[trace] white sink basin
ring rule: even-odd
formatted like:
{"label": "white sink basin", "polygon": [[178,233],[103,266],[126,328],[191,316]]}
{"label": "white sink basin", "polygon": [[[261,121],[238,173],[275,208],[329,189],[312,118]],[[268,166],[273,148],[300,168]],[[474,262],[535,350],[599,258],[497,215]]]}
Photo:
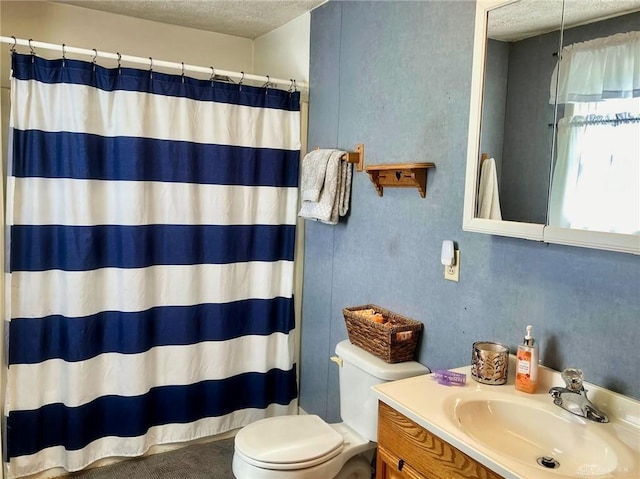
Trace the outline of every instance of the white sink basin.
{"label": "white sink basin", "polygon": [[[563,476],[576,477],[594,476],[612,474],[617,475],[632,470],[633,460],[628,450],[615,436],[615,429],[606,424],[599,424],[573,415],[554,406],[548,408],[536,402],[508,400],[497,398],[456,398],[453,402],[452,413],[460,428],[475,441],[498,453],[509,456],[522,463]],[[544,457],[554,461],[538,460]]]}

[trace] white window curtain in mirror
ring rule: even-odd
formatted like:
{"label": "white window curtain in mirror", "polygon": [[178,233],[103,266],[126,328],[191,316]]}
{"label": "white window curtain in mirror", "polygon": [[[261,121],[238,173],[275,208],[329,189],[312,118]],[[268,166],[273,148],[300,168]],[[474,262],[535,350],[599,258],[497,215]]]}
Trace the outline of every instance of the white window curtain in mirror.
{"label": "white window curtain in mirror", "polygon": [[30,55],[12,55],[10,139],[12,143],[7,200],[7,224],[10,234],[9,271],[7,275],[8,369],[6,401],[8,478],[25,476],[56,467],[76,471],[104,457],[143,455],[152,445],[183,442],[228,431],[267,416],[297,411],[297,390],[293,343],[294,324],[293,274],[300,138],[299,93],[210,81],[129,68],[110,69],[77,60],[47,60]]}
{"label": "white window curtain in mirror", "polygon": [[556,101],[556,78],[557,80],[557,102],[561,104],[572,102],[591,102],[614,98],[640,97],[640,31],[633,31],[573,44],[567,46],[562,49],[550,83],[550,105]]}
{"label": "white window curtain in mirror", "polygon": [[618,122],[606,117],[592,115],[588,116],[574,116],[562,119],[558,122],[556,163],[553,170],[549,203],[549,225],[570,228],[627,234],[639,234],[640,228],[640,118],[623,118]]}
{"label": "white window curtain in mirror", "polygon": [[564,116],[557,123],[555,159],[550,189],[548,223],[553,226],[627,234],[640,234],[640,32],[633,31],[570,45],[563,48],[550,83],[550,103],[556,102],[556,81],[557,83],[557,102],[564,105]]}

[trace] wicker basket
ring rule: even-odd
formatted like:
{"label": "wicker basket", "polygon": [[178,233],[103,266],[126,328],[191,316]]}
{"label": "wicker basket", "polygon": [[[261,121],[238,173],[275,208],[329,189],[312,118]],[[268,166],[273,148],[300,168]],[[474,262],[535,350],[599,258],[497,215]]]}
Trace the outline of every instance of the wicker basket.
{"label": "wicker basket", "polygon": [[[417,343],[423,327],[423,323],[399,315],[376,305],[369,304],[367,305],[344,308],[343,313],[350,342],[355,345],[367,351],[389,363],[395,363],[413,360]],[[360,315],[358,310],[372,309],[382,315],[391,325],[385,325],[371,321]]]}

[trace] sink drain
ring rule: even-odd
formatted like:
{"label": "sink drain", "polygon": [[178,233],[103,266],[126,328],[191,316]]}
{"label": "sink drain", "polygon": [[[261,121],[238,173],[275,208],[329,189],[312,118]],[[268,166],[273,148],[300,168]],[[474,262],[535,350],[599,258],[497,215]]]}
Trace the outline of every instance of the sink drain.
{"label": "sink drain", "polygon": [[552,457],[544,456],[537,459],[537,463],[542,466],[546,468],[553,469],[560,467],[560,463],[555,459]]}

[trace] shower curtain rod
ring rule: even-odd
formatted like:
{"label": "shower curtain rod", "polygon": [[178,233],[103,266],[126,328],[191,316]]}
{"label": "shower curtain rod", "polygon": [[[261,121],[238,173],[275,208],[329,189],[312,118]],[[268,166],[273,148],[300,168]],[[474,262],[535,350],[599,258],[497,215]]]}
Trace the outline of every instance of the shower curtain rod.
{"label": "shower curtain rod", "polygon": [[268,76],[257,75],[240,72],[218,69],[214,67],[207,67],[166,61],[121,54],[68,46],[64,44],[55,44],[4,36],[0,36],[0,42],[9,44],[13,46],[26,46],[31,48],[32,53],[35,48],[39,48],[61,52],[63,56],[67,53],[71,53],[90,56],[96,58],[106,58],[115,60],[119,62],[124,61],[131,63],[140,64],[150,67],[161,67],[179,70],[182,72],[190,72],[205,73],[212,76],[216,75],[225,76],[239,80],[245,81],[257,81],[272,84],[297,88],[299,90],[308,90],[308,84],[305,82],[298,82],[294,79],[287,80]]}

